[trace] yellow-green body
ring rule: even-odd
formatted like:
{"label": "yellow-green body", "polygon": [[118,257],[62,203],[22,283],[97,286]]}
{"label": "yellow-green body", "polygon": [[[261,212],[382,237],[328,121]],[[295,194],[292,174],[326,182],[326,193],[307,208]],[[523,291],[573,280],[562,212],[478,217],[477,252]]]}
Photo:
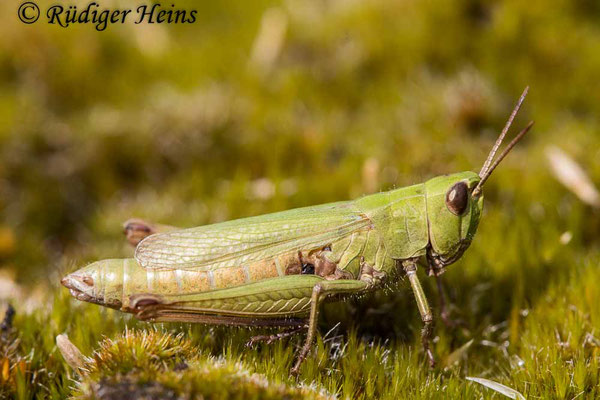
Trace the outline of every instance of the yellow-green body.
{"label": "yellow-green body", "polygon": [[[366,264],[382,276],[392,276],[399,261],[425,256],[427,252],[451,258],[468,246],[477,227],[483,198],[470,206],[462,216],[456,217],[448,212],[444,199],[449,186],[462,180],[472,188],[479,182],[479,176],[470,172],[438,177],[421,184],[366,196],[356,200],[302,208],[195,228],[179,230],[149,236],[136,247],[136,258],[98,261],[80,270],[93,279],[93,293],[88,293],[95,302],[133,313],[144,319],[186,321],[204,315],[219,315],[219,322],[227,323],[228,316],[238,319],[282,318],[306,315],[310,307],[311,292],[317,282],[331,280],[349,281],[339,291],[357,292],[369,286],[361,278],[361,265]],[[297,273],[298,255],[306,255],[323,248],[322,257],[336,266],[336,273],[322,276]]]}

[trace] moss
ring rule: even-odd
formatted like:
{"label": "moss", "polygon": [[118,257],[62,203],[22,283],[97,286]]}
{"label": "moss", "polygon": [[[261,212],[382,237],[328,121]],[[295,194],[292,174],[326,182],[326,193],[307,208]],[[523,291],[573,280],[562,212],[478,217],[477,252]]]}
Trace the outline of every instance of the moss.
{"label": "moss", "polygon": [[192,398],[215,399],[325,399],[332,397],[311,389],[271,382],[260,374],[252,373],[239,362],[215,357],[205,354],[181,334],[176,335],[155,330],[140,331],[132,330],[115,339],[105,339],[93,356],[84,366],[85,374],[74,397],[85,399],[117,399],[130,398],[169,399]]}

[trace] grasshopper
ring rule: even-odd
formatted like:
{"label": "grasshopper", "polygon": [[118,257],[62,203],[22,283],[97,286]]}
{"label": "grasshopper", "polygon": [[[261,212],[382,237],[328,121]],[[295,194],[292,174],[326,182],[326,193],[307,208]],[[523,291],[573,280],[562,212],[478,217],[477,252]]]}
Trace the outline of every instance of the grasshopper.
{"label": "grasshopper", "polygon": [[158,322],[171,321],[234,325],[287,327],[291,329],[268,339],[284,337],[307,328],[306,340],[296,359],[291,373],[297,374],[315,339],[320,306],[326,298],[334,299],[381,288],[385,282],[407,275],[424,325],[421,334],[424,351],[431,365],[435,361],[429,343],[432,335],[433,314],[416,273],[418,261],[422,259],[429,275],[439,279],[446,267],[459,259],[473,240],[483,209],[483,185],[497,166],[532,126],[531,121],[494,161],[495,156],[527,94],[527,87],[521,96],[479,173],[467,171],[432,178],[423,183],[366,196],[359,199],[296,209],[188,229],[145,224],[139,220],[131,221],[126,228],[129,240],[136,245],[134,258],[106,260],[95,262],[63,278],[62,282],[75,298],[132,313],[139,319]]}

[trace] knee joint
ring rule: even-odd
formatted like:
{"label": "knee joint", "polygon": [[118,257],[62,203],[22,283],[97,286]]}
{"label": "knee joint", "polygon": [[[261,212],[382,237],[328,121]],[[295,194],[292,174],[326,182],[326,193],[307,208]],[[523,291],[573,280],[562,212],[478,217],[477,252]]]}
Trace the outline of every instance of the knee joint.
{"label": "knee joint", "polygon": [[422,316],[422,320],[425,324],[429,324],[433,322],[433,317],[431,313],[429,313]]}

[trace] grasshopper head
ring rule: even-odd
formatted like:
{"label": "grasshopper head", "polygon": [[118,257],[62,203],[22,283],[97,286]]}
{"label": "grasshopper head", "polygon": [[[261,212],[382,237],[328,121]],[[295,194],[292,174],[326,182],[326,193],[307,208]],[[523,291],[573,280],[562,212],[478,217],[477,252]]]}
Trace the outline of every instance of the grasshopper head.
{"label": "grasshopper head", "polygon": [[426,182],[427,204],[427,214],[429,226],[429,246],[427,252],[430,274],[437,275],[441,274],[446,266],[458,260],[469,246],[476,232],[479,222],[483,207],[483,196],[482,187],[495,169],[511,150],[532,127],[533,122],[529,123],[507,146],[505,150],[494,160],[495,155],[508,131],[528,91],[528,86],[521,96],[497,140],[490,152],[479,174],[472,172],[463,172],[434,178]]}
{"label": "grasshopper head", "polygon": [[442,176],[431,179],[425,183],[426,187],[427,215],[429,226],[429,246],[427,254],[430,266],[430,274],[437,274],[442,273],[445,266],[450,264],[457,260],[469,246],[476,232],[479,222],[483,207],[483,196],[481,192],[475,196],[473,192],[480,182],[480,177],[476,173],[468,171],[450,175]]}
{"label": "grasshopper head", "polygon": [[121,303],[123,280],[123,260],[103,260],[91,264],[68,275],[61,280],[62,284],[69,289],[72,296],[79,300],[106,306],[117,309],[121,307]]}

